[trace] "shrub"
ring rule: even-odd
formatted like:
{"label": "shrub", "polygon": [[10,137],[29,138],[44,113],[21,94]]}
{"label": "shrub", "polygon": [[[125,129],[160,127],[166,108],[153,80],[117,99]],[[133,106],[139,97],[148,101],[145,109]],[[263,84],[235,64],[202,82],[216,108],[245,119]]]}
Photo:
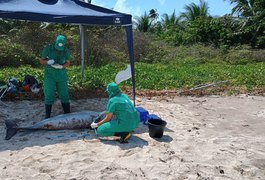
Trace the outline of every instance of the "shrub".
{"label": "shrub", "polygon": [[149,63],[153,63],[160,62],[164,61],[164,57],[168,52],[168,48],[169,50],[171,46],[167,44],[162,41],[159,41],[155,39],[150,34],[141,32],[135,32],[134,39],[134,49],[135,57],[136,61],[140,62]]}
{"label": "shrub", "polygon": [[10,43],[9,41],[5,40],[1,39],[3,40],[0,40],[0,67],[18,67],[21,65],[31,65],[32,67],[36,67],[40,64],[39,63],[35,56],[32,52],[28,51],[26,51],[24,47],[22,45],[14,43]]}
{"label": "shrub", "polygon": [[[88,35],[89,38],[88,43],[88,53],[89,51],[88,58],[90,64],[99,65],[103,65],[112,62],[129,62],[129,57],[127,43],[126,34],[123,28],[91,28]],[[134,32],[134,53],[135,61],[138,62],[152,63],[160,61],[165,53],[165,49],[163,48],[164,44],[162,41],[158,42],[151,36],[147,33],[139,32]]]}
{"label": "shrub", "polygon": [[265,50],[254,50],[247,46],[237,46],[239,47],[235,47],[229,50],[227,54],[223,55],[225,56],[224,59],[225,61],[231,64],[243,64],[259,62],[264,62]]}
{"label": "shrub", "polygon": [[25,26],[17,32],[15,36],[11,39],[12,41],[23,45],[27,50],[32,52],[39,56],[40,53],[45,43],[46,45],[52,39],[54,39],[54,35],[51,33],[46,29],[42,29],[40,23],[35,23],[31,22],[26,24],[28,25],[26,26]]}
{"label": "shrub", "polygon": [[257,38],[257,46],[260,48],[265,48],[265,36],[261,36]]}

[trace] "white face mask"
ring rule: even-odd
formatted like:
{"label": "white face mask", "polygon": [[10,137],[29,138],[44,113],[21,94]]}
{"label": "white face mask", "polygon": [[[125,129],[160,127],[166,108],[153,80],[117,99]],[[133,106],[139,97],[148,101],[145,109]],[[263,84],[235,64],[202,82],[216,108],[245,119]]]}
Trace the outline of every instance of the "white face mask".
{"label": "white face mask", "polygon": [[58,46],[61,47],[63,46],[63,43],[58,43]]}

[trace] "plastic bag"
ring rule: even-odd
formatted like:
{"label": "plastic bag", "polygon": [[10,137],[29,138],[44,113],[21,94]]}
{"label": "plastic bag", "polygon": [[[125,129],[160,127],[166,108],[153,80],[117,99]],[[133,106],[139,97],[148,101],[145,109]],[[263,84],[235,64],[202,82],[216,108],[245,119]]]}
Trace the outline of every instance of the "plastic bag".
{"label": "plastic bag", "polygon": [[128,68],[122,71],[118,72],[115,78],[116,85],[117,84],[118,84],[122,82],[123,81],[127,80],[132,77],[131,72],[131,66],[129,65],[126,67]]}

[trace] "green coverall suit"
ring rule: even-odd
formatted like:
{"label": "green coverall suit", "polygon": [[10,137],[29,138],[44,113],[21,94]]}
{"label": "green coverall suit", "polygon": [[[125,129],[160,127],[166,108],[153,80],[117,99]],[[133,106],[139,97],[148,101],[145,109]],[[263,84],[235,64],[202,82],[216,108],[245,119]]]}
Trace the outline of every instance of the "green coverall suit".
{"label": "green coverall suit", "polygon": [[97,132],[99,136],[113,136],[117,133],[122,132],[131,132],[138,127],[140,121],[140,117],[136,109],[126,94],[122,94],[120,89],[116,83],[110,83],[107,88],[107,92],[109,95],[109,99],[106,112],[109,113],[113,113],[113,117],[110,121],[105,123],[101,125],[97,128]]}
{"label": "green coverall suit", "polygon": [[[60,99],[65,113],[69,113],[70,111],[69,99],[68,86],[68,80],[67,71],[65,68],[59,69],[54,68],[50,65],[46,65],[45,69],[44,78],[44,91],[46,110],[46,117],[47,115],[47,106],[50,107],[50,112],[51,110],[51,106],[54,102],[55,101],[55,97],[56,89],[58,90],[59,97]],[[53,42],[55,43],[46,46],[43,50],[41,54],[41,58],[46,59],[52,59],[56,62],[54,63],[62,65],[67,61],[65,60],[70,60],[70,51],[65,47],[62,49],[55,48],[56,46],[56,42]],[[50,113],[49,111],[48,114]]]}

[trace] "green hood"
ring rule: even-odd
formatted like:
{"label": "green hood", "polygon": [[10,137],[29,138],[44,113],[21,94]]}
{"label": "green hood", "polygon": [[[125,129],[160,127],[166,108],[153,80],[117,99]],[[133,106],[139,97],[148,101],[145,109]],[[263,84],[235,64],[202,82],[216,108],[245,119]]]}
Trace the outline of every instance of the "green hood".
{"label": "green hood", "polygon": [[109,98],[111,98],[118,95],[121,95],[121,90],[117,84],[113,82],[111,84],[110,82],[107,86],[106,92],[109,96]]}
{"label": "green hood", "polygon": [[63,51],[65,47],[66,41],[66,37],[62,35],[58,35],[56,38],[55,42],[54,43],[55,50],[56,49],[60,51]]}

